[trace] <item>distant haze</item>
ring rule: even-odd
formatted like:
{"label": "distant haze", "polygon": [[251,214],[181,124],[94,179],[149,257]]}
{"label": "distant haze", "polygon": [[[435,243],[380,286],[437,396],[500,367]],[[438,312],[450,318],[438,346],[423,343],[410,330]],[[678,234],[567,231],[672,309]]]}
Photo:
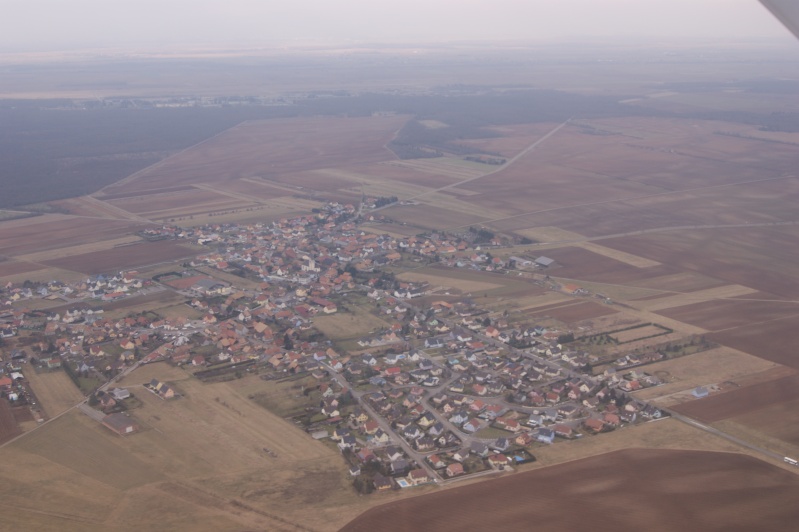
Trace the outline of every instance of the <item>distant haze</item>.
{"label": "distant haze", "polygon": [[501,41],[575,40],[613,37],[670,40],[734,40],[788,38],[788,32],[755,0],[225,0],[0,0],[3,15],[0,19],[0,52],[48,51],[81,48],[120,48],[173,49],[183,46],[253,46],[380,42]]}

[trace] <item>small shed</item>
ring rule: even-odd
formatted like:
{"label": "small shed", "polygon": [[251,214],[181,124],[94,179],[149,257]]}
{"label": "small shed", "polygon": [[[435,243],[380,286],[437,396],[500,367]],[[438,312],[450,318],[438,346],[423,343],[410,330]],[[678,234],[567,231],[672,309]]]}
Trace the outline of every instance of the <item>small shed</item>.
{"label": "small shed", "polygon": [[124,414],[119,413],[116,413],[105,416],[101,422],[107,427],[118,434],[123,435],[131,434],[138,431],[139,427],[131,418]]}
{"label": "small shed", "polygon": [[708,388],[703,386],[699,386],[692,391],[692,395],[697,398],[703,398],[708,396],[709,392]]}

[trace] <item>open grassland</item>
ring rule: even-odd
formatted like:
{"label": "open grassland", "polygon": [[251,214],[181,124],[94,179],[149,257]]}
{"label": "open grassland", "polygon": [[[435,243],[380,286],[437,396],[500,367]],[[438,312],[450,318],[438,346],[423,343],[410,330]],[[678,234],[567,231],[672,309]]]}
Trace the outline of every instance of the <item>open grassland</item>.
{"label": "open grassland", "polygon": [[38,373],[31,368],[27,368],[25,375],[48,418],[53,417],[72,407],[85,398],[66,373],[62,370]]}
{"label": "open grassland", "polygon": [[314,319],[314,327],[318,329],[331,339],[337,341],[357,339],[374,331],[389,327],[389,323],[380,318],[360,304],[346,304],[347,310],[340,309],[337,313],[328,315],[317,315]]}
{"label": "open grassland", "polygon": [[347,525],[343,530],[349,532],[380,529],[394,531],[429,529],[444,531],[458,531],[466,529],[511,529],[531,526],[548,529],[589,530],[595,528],[597,519],[608,529],[635,529],[644,521],[648,530],[674,530],[685,529],[720,530],[758,528],[765,525],[774,530],[791,530],[799,513],[792,501],[799,493],[799,478],[790,473],[748,456],[727,453],[633,449],[581,460],[532,472],[491,480],[422,497],[418,497],[375,508]]}
{"label": "open grassland", "polygon": [[136,370],[136,371],[118,381],[119,385],[123,387],[133,385],[147,383],[155,378],[165,382],[170,382],[179,381],[191,378],[191,374],[181,367],[174,366],[165,362],[157,362],[140,366]]}
{"label": "open grassland", "polygon": [[[0,474],[3,504],[41,524],[43,529],[89,530],[101,525],[113,530],[153,529],[163,525],[176,530],[335,530],[374,501],[361,501],[350,486],[345,466],[338,453],[256,404],[248,396],[271,384],[252,376],[231,383],[201,384],[181,369],[158,363],[141,367],[121,381],[142,403],[131,413],[143,430],[122,438],[78,411],[62,416],[0,450]],[[170,401],[161,400],[138,384],[154,378],[172,383],[184,396]]]}
{"label": "open grassland", "polygon": [[76,410],[53,421],[46,426],[27,435],[19,443],[25,450],[71,470],[79,477],[87,477],[117,490],[125,490],[164,479],[163,474],[155,464],[123,452],[117,442],[123,439]]}
{"label": "open grassland", "polygon": [[319,385],[319,381],[312,377],[307,376],[299,378],[289,378],[280,381],[272,380],[268,381],[260,379],[249,378],[235,384],[241,394],[246,396],[275,415],[285,418],[305,413],[305,408],[311,405],[311,400],[318,404],[319,394],[311,396],[304,394],[306,389],[315,388]]}
{"label": "open grassland", "polygon": [[433,273],[428,273],[423,270],[405,272],[400,274],[396,277],[402,281],[424,282],[428,282],[432,290],[450,289],[454,289],[464,293],[473,293],[492,290],[503,285],[500,283],[493,283],[488,280],[481,280],[465,278],[461,276],[455,277],[437,275]]}
{"label": "open grassland", "polygon": [[[165,290],[145,295],[129,297],[121,300],[103,304],[102,306],[108,316],[112,318],[121,317],[140,312],[151,311],[161,314],[163,307],[174,308],[174,306],[185,301],[186,297],[169,290]],[[180,304],[181,308],[180,316],[195,316],[198,314],[195,310]]]}

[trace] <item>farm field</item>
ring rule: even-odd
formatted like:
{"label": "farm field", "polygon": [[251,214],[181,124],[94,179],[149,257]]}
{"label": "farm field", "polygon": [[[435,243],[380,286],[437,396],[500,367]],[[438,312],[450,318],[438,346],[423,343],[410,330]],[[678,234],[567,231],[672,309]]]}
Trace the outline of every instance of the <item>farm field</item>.
{"label": "farm field", "polygon": [[727,299],[742,296],[749,296],[753,298],[757,298],[757,291],[749,288],[738,285],[726,285],[722,286],[672,295],[664,294],[645,303],[637,301],[636,306],[650,311],[658,312],[668,315],[670,310],[679,307],[687,306],[697,302],[701,304],[713,300]]}
{"label": "farm field", "polygon": [[587,250],[600,255],[603,255],[610,258],[638,268],[647,268],[661,265],[659,262],[616,250],[591,242],[583,242],[578,245]]}
{"label": "farm field", "polygon": [[429,273],[423,273],[419,271],[405,272],[398,275],[397,278],[405,281],[424,282],[430,283],[430,287],[435,290],[448,289],[454,289],[464,293],[478,292],[487,291],[498,288],[503,285],[499,284],[471,279],[452,277],[446,277]]}
{"label": "farm field", "polygon": [[641,327],[630,330],[622,331],[609,335],[620,343],[627,343],[657,335],[662,335],[667,332],[663,328],[652,325]]}
{"label": "farm field", "polygon": [[206,207],[210,210],[225,208],[231,204],[237,204],[242,202],[205,189],[191,188],[186,190],[170,191],[160,194],[149,194],[145,196],[138,196],[107,200],[107,203],[111,204],[130,212],[148,216],[168,215],[173,210],[179,211],[182,206],[189,205],[193,207]]}
{"label": "farm field", "polygon": [[[132,177],[107,187],[98,196],[156,188],[166,182],[171,186],[209,182],[220,182],[269,174],[284,174],[292,171],[334,167],[355,162],[377,162],[394,158],[384,146],[399,127],[407,120],[404,116],[391,117],[345,118],[324,117],[259,120],[245,122],[148,168]],[[349,147],[355,145],[361,147],[354,153]],[[268,145],[271,149],[263,150]]]}
{"label": "farm field", "polygon": [[[711,452],[631,449],[585,459],[392,503],[370,510],[343,528],[343,532],[354,532],[377,529],[395,531],[430,529],[445,531],[459,531],[465,528],[506,529],[531,526],[549,529],[590,530],[596,528],[596,523],[586,521],[586,516],[600,515],[604,528],[621,530],[638,528],[645,521],[649,530],[670,530],[687,529],[720,530],[759,528],[765,526],[772,530],[792,530],[799,513],[792,501],[799,493],[799,479],[791,473],[745,455]],[[580,512],[573,511],[577,502]]]}
{"label": "farm field", "polygon": [[758,410],[777,404],[799,399],[799,373],[747,386],[724,393],[685,403],[674,408],[681,413],[708,423],[722,420]]}
{"label": "farm field", "polygon": [[775,368],[776,364],[742,352],[725,347],[719,347],[713,349],[648,365],[642,370],[659,378],[665,384],[635,392],[635,397],[645,400],[652,400],[663,407],[696,399],[690,393],[697,387],[731,382],[738,384],[741,379]]}
{"label": "farm field", "polygon": [[799,317],[799,306],[796,302],[764,301],[748,301],[744,299],[726,299],[722,300],[709,301],[670,308],[663,310],[658,310],[658,313],[672,318],[699,326],[711,332],[720,332],[725,330],[742,328],[749,329],[769,322],[788,319],[794,317]]}
{"label": "farm field", "polygon": [[[75,218],[58,215],[44,215],[36,218],[0,223],[0,255],[15,256],[78,245],[87,244],[118,238],[135,232],[145,226],[128,221],[107,219]],[[29,222],[24,224],[14,222]]]}
{"label": "farm field", "polygon": [[39,401],[41,407],[49,419],[78,404],[85,397],[63,370],[36,373],[33,368],[27,368],[24,374]]}
{"label": "farm field", "polygon": [[712,277],[692,272],[682,272],[669,275],[655,277],[634,282],[629,284],[639,287],[665,291],[655,297],[670,297],[669,291],[678,292],[694,292],[714,288],[726,284],[722,281]]}
{"label": "farm field", "polygon": [[674,273],[674,270],[664,266],[655,266],[647,268],[640,268],[604,255],[576,246],[568,246],[547,250],[543,253],[557,262],[557,267],[552,267],[546,272],[551,276],[589,281],[613,283],[628,283]]}
{"label": "farm field", "polygon": [[743,327],[709,334],[707,339],[747,352],[765,359],[785,365],[795,369],[799,369],[799,357],[794,349],[797,329],[799,325],[799,317],[793,316],[764,323],[756,323],[749,327]]}
{"label": "farm field", "polygon": [[567,324],[571,325],[586,320],[618,313],[612,306],[604,305],[588,301],[572,300],[571,302],[563,304],[554,304],[547,307],[536,308],[531,311],[524,312],[526,315],[533,316],[550,317]]}
{"label": "farm field", "polygon": [[729,422],[746,427],[752,431],[779,440],[792,446],[789,456],[795,455],[799,449],[799,425],[796,421],[796,413],[799,406],[799,399],[784,401],[764,407],[752,412],[748,412],[729,418]]}
{"label": "farm field", "polygon": [[2,400],[4,401],[0,401],[0,444],[9,440],[22,433],[14,416],[10,405],[8,401]]}
{"label": "farm field", "polygon": [[[447,107],[461,96],[430,99],[438,104],[417,115],[378,112],[386,102],[411,102],[428,96],[379,94],[354,112],[329,110],[352,106],[356,94],[306,98],[301,117],[244,121],[185,150],[151,154],[155,163],[91,195],[53,202],[60,213],[0,222],[1,281],[62,279],[133,268],[170,272],[200,247],[174,241],[140,242],[135,231],[165,223],[185,226],[271,221],[321,208],[328,199],[357,206],[363,196],[396,196],[405,201],[374,213],[380,225],[356,229],[412,235],[432,229],[458,230],[477,225],[513,242],[490,251],[496,257],[547,255],[557,262],[550,269],[505,274],[427,266],[407,260],[388,268],[402,281],[426,281],[437,292],[414,301],[423,310],[431,301],[473,299],[494,320],[503,314],[514,328],[535,324],[562,332],[564,324],[580,336],[651,322],[675,329],[672,334],[652,325],[613,334],[623,345],[600,347],[609,356],[701,335],[723,347],[641,367],[667,383],[634,394],[685,413],[768,449],[799,450],[799,381],[796,333],[799,328],[799,180],[795,172],[799,133],[764,131],[772,125],[794,127],[794,117],[760,124],[754,114],[746,125],[706,119],[727,114],[736,121],[749,112],[773,113],[796,108],[796,96],[754,92],[752,108],[739,93],[722,94],[716,108],[708,95],[661,88],[662,68],[646,66],[641,85],[624,94],[638,107],[621,109],[611,96],[599,95],[586,116],[533,111],[535,123],[502,124],[523,119],[528,107],[500,111],[494,125],[488,109],[457,113]],[[131,413],[142,431],[121,438],[76,410],[0,449],[0,507],[5,509],[2,526],[20,530],[336,530],[365,509],[390,500],[352,523],[346,530],[594,529],[778,530],[797,525],[798,476],[752,459],[753,452],[671,418],[532,449],[538,461],[499,479],[359,497],[344,462],[330,442],[317,442],[281,416],[297,412],[312,378],[276,383],[247,374],[231,382],[201,384],[185,369],[158,363],[141,367],[118,384],[133,392],[140,403]],[[339,312],[314,317],[313,324],[349,356],[359,352],[358,338],[390,324],[367,298],[334,296]],[[169,316],[200,316],[171,290],[104,304],[107,319],[153,309]],[[62,371],[29,377],[45,411],[52,416],[79,402],[82,396]],[[576,285],[613,300],[611,305],[542,288],[546,282]],[[183,397],[164,402],[141,386],[154,378],[170,383]],[[584,72],[571,73],[569,98],[597,86]],[[208,274],[248,290],[260,290],[260,283],[207,268]],[[415,119],[428,136],[397,150],[397,142]],[[470,149],[510,160],[501,166],[464,160]],[[15,302],[14,308],[75,307],[64,300]],[[262,113],[242,106],[242,117],[295,112],[278,104]],[[617,87],[618,64],[604,64],[605,87]],[[684,112],[684,117],[645,116],[645,107]],[[717,385],[709,399],[693,401],[692,389]],[[444,152],[444,157],[400,159],[409,154]],[[0,441],[11,425],[0,409]],[[444,88],[453,81],[438,73],[430,76]],[[558,84],[537,72],[537,84]],[[518,91],[509,83],[496,94]],[[506,434],[491,427],[480,435]],[[291,256],[282,246],[275,257]]]}
{"label": "farm field", "polygon": [[175,241],[159,241],[124,246],[108,250],[93,252],[45,261],[49,266],[91,274],[105,273],[179,259],[193,256],[199,253],[190,248]]}
{"label": "farm field", "polygon": [[7,261],[3,262],[0,262],[0,277],[4,277],[33,272],[46,268],[46,266],[23,261]]}
{"label": "farm field", "polygon": [[74,245],[67,248],[62,248],[33,253],[17,256],[17,259],[35,262],[44,262],[48,260],[58,259],[73,256],[100,251],[104,251],[131,244],[143,242],[141,238],[135,235],[128,235],[122,237],[94,242],[86,244]]}
{"label": "farm field", "polygon": [[791,226],[778,227],[761,227],[728,229],[688,230],[678,233],[664,233],[625,237],[603,241],[603,245],[636,253],[664,263],[676,269],[691,271],[721,279],[733,284],[738,284],[781,297],[793,298],[799,296],[799,277],[795,265],[799,259],[799,229]]}
{"label": "farm field", "polygon": [[[141,296],[135,296],[116,301],[105,303],[101,305],[109,317],[122,317],[132,313],[143,312],[150,310],[154,311],[160,314],[165,307],[170,308],[185,301],[186,297],[169,290],[165,290]],[[181,309],[180,316],[197,316],[197,313],[184,305],[180,305]]]}

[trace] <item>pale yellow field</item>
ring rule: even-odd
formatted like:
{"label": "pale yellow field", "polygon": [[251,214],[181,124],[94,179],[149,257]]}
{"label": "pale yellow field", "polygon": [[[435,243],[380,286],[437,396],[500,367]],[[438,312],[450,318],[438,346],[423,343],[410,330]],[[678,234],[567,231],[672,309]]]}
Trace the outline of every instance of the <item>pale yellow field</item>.
{"label": "pale yellow field", "polygon": [[[31,517],[18,522],[36,523],[37,530],[93,530],[103,526],[108,530],[278,530],[335,530],[368,506],[382,502],[386,498],[359,498],[351,487],[345,464],[339,453],[247,399],[246,394],[264,383],[253,375],[229,383],[203,384],[179,369],[158,362],[138,369],[122,381],[143,404],[131,412],[133,418],[141,424],[142,431],[122,438],[80,412],[70,412],[0,449],[0,507],[14,508],[14,514]],[[185,396],[166,402],[136,385],[155,377],[174,384]],[[272,450],[277,456],[266,454],[264,448]]]}
{"label": "pale yellow field", "polygon": [[36,262],[77,255],[93,252],[111,249],[119,245],[124,245],[142,241],[141,238],[135,235],[129,235],[123,237],[63,248],[45,251],[18,256],[18,260]]}
{"label": "pale yellow field", "polygon": [[587,238],[583,235],[553,226],[542,226],[513,231],[518,234],[539,242],[545,242],[578,241]]}
{"label": "pale yellow field", "polygon": [[719,287],[654,299],[636,302],[635,306],[654,312],[671,308],[707,301],[718,299],[732,298],[755,293],[756,290],[740,285],[727,285]]}
{"label": "pale yellow field", "polygon": [[460,180],[464,180],[484,175],[487,173],[485,166],[478,163],[472,163],[456,159],[441,157],[442,158],[394,161],[383,163],[388,165],[414,169],[420,171],[432,174],[445,176]]}
{"label": "pale yellow field", "polygon": [[[523,471],[587,457],[619,449],[638,448],[678,449],[693,450],[709,450],[749,454],[760,459],[766,459],[761,455],[721,438],[673,419],[667,419],[615,430],[612,432],[570,441],[560,442],[554,445],[537,447],[532,450],[537,459],[535,463],[522,466]],[[783,462],[766,460],[775,465],[784,466]]]}
{"label": "pale yellow field", "polygon": [[651,336],[664,333],[665,331],[659,327],[651,326],[646,326],[630,330],[613,333],[611,336],[619,342],[624,343],[630,342]]}
{"label": "pale yellow field", "polygon": [[660,265],[659,262],[642,257],[612,249],[592,242],[581,242],[578,246],[590,251],[616,260],[639,268],[646,268]]}
{"label": "pale yellow field", "polygon": [[85,398],[66,373],[62,370],[50,372],[36,373],[33,368],[27,367],[24,373],[48,418],[51,418],[70,408]]}
{"label": "pale yellow field", "polygon": [[176,366],[173,366],[165,362],[157,362],[139,366],[135,371],[122,378],[118,381],[118,385],[122,387],[137,385],[150,382],[154,378],[166,382],[175,382],[185,380],[193,377],[188,371]]}
{"label": "pale yellow field", "polygon": [[85,279],[86,275],[76,272],[55,268],[47,268],[39,270],[2,277],[4,282],[21,283],[27,280],[35,282],[47,282],[56,279],[65,282],[73,282]]}
{"label": "pale yellow field", "polygon": [[525,310],[534,309],[543,306],[564,302],[574,301],[574,298],[562,294],[557,292],[549,292],[539,296],[534,296],[522,298],[514,299],[508,302],[509,305],[513,305],[517,310]]}
{"label": "pale yellow field", "polygon": [[426,282],[430,283],[431,288],[448,288],[460,290],[464,292],[474,292],[490,290],[503,285],[493,283],[463,279],[455,277],[447,277],[418,272],[405,272],[398,275],[396,278],[407,281]]}
{"label": "pale yellow field", "polygon": [[471,215],[478,216],[490,219],[502,218],[508,214],[503,211],[485,208],[458,199],[445,191],[428,194],[421,198],[415,200],[434,209],[443,209],[453,211],[458,213],[467,212]]}
{"label": "pale yellow field", "polygon": [[[395,195],[401,198],[417,195],[432,190],[428,187],[400,181],[395,181],[389,180],[378,175],[374,175],[366,173],[340,169],[327,168],[313,171],[312,173],[322,176],[329,176],[350,181],[356,186],[359,194],[362,186],[365,192],[372,195]],[[379,170],[379,166],[375,165],[375,171]]]}

